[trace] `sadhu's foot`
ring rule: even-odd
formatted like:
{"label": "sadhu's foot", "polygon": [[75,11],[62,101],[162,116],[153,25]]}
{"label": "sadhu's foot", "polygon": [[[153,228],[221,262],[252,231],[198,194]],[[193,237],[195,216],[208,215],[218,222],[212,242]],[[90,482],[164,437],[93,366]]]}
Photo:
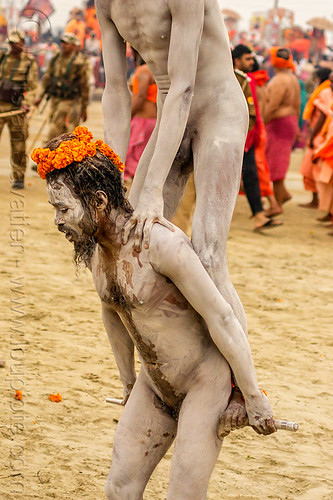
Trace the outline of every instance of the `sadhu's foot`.
{"label": "sadhu's foot", "polygon": [[230,432],[248,425],[248,419],[245,406],[245,402],[239,389],[236,386],[233,390],[232,396],[228,406],[222,415],[220,421],[218,431],[218,437],[221,439],[228,435]]}

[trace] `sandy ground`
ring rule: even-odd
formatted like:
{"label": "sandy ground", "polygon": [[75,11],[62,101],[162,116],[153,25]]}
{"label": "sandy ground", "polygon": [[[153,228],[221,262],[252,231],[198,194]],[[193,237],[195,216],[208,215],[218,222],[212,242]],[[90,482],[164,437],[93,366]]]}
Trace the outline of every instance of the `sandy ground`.
{"label": "sandy ground", "polygon": [[[7,365],[1,369],[1,398],[0,499],[25,499],[99,500],[104,498],[104,485],[110,464],[113,437],[122,408],[106,404],[105,397],[121,397],[121,388],[113,356],[102,326],[99,302],[88,271],[77,276],[71,261],[72,247],[54,227],[52,210],[47,202],[44,182],[29,170],[24,192],[10,192],[8,136],[5,132],[1,140],[0,181],[1,245],[1,321],[3,334],[0,355]],[[328,229],[315,221],[318,212],[299,208],[296,203],[308,200],[297,172],[303,152],[295,152],[288,180],[294,198],[285,206],[284,225],[265,234],[253,234],[246,199],[240,197],[235,211],[228,248],[230,271],[247,313],[250,341],[261,386],[267,391],[276,416],[300,422],[300,430],[294,434],[281,431],[270,437],[259,437],[249,427],[226,438],[209,485],[208,499],[279,499],[328,500],[333,498],[332,387],[333,374],[332,301],[333,270],[330,258],[333,239],[327,235]],[[146,489],[145,499],[164,499],[166,495],[172,449],[157,468]],[[90,108],[89,126],[97,138],[102,136],[101,104],[94,102]],[[32,138],[42,123],[42,117],[36,114],[31,123]],[[50,393],[61,393],[63,400],[60,404],[47,400]],[[15,389],[23,390],[23,402],[14,400]]]}

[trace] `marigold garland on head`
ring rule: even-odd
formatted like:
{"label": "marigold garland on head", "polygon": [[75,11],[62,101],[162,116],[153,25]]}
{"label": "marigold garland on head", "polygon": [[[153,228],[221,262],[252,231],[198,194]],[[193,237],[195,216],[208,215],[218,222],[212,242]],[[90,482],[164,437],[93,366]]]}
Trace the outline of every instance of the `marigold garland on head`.
{"label": "marigold garland on head", "polygon": [[116,153],[106,144],[101,139],[92,143],[93,135],[86,127],[78,126],[73,132],[76,138],[68,141],[64,141],[53,151],[48,148],[35,148],[31,155],[32,160],[37,164],[37,170],[40,177],[44,180],[48,173],[56,169],[61,169],[66,167],[75,162],[80,162],[88,156],[92,157],[96,155],[97,150],[110,159],[121,173],[125,167]]}

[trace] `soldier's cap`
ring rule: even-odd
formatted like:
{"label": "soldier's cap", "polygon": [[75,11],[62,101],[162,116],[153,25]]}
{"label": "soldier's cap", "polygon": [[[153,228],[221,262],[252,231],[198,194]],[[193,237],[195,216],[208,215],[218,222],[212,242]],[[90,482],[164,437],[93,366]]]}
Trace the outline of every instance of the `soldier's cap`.
{"label": "soldier's cap", "polygon": [[17,28],[10,30],[7,37],[7,42],[17,44],[23,41],[25,41],[25,36],[24,32]]}
{"label": "soldier's cap", "polygon": [[62,35],[61,39],[61,43],[62,42],[75,45],[80,45],[80,42],[78,38],[75,34],[68,32],[66,34],[66,32]]}

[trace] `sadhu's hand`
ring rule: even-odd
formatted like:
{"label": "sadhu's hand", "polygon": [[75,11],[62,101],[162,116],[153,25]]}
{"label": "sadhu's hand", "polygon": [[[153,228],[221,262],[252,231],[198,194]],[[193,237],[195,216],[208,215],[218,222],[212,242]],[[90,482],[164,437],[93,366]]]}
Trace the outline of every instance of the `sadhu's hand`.
{"label": "sadhu's hand", "polygon": [[129,238],[130,232],[135,228],[133,248],[136,252],[141,252],[143,244],[145,249],[149,248],[151,230],[154,223],[158,223],[164,226],[170,230],[174,231],[173,225],[163,217],[163,199],[160,193],[149,191],[143,191],[138,204],[131,217],[124,226],[122,232],[122,243],[126,244]]}
{"label": "sadhu's hand", "polygon": [[218,437],[221,439],[226,436],[232,431],[239,429],[248,425],[248,419],[245,407],[245,402],[239,389],[236,386],[233,390],[232,396],[229,402],[228,406],[221,416],[219,426],[218,433]]}
{"label": "sadhu's hand", "polygon": [[276,428],[274,424],[273,413],[271,406],[267,397],[263,392],[259,391],[256,395],[251,397],[245,398],[245,404],[250,426],[259,434],[268,435],[272,433],[276,432]]}

